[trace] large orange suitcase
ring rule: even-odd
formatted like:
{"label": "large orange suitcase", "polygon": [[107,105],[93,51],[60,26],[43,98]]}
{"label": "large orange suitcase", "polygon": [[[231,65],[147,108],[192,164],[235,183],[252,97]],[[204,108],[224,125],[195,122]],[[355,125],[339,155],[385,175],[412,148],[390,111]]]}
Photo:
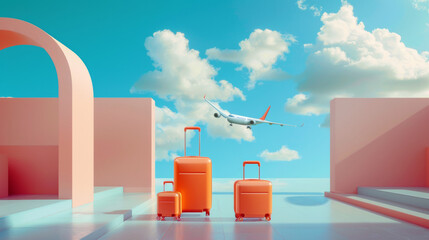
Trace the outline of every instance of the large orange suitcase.
{"label": "large orange suitcase", "polygon": [[[205,212],[207,217],[210,215],[210,211],[212,204],[212,164],[210,158],[206,157],[201,157],[201,129],[198,127],[185,127],[184,131],[185,139],[185,145],[184,157],[177,157],[174,161],[174,173],[175,191],[182,193],[182,208],[183,212]],[[199,156],[186,156],[186,130],[198,130],[199,134]]]}
{"label": "large orange suitcase", "polygon": [[[234,209],[237,222],[238,221],[242,221],[244,217],[249,218],[263,218],[265,217],[267,221],[271,221],[272,205],[272,183],[267,180],[260,180],[260,161],[243,161],[243,180],[237,180],[234,184]],[[245,164],[257,164],[259,168],[259,179],[245,179]]]}
{"label": "large orange suitcase", "polygon": [[182,197],[180,192],[169,191],[165,191],[165,184],[167,183],[171,183],[174,187],[174,182],[172,181],[164,181],[163,186],[163,192],[159,192],[157,195],[157,219],[160,220],[165,220],[165,217],[174,217],[177,219],[176,220],[180,221],[180,217],[182,212]]}

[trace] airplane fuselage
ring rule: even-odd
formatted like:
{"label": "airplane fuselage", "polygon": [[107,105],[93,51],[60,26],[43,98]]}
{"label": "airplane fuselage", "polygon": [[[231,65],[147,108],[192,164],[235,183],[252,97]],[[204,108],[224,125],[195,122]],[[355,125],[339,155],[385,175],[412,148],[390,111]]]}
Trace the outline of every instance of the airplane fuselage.
{"label": "airplane fuselage", "polygon": [[231,115],[228,115],[227,120],[229,123],[241,125],[253,125],[257,124],[257,123],[256,119],[242,116],[233,114],[229,114]]}
{"label": "airplane fuselage", "polygon": [[223,111],[217,106],[208,100],[207,100],[205,96],[204,95],[204,100],[215,109],[218,111],[213,114],[215,118],[219,118],[222,117],[226,118],[229,123],[230,126],[233,126],[233,124],[242,125],[246,125],[248,129],[251,129],[251,125],[255,125],[259,124],[264,123],[271,125],[275,124],[276,125],[284,126],[285,125],[289,126],[296,127],[295,125],[286,124],[267,121],[265,119],[271,106],[269,106],[264,115],[260,118],[253,118],[232,114],[230,114],[224,111]]}

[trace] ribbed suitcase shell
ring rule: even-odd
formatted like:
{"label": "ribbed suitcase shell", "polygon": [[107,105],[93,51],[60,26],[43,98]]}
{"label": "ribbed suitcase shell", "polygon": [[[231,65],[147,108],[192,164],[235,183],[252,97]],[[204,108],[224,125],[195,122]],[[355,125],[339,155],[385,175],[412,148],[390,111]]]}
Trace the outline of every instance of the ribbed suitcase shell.
{"label": "ribbed suitcase shell", "polygon": [[168,183],[174,183],[171,181],[165,181],[164,184],[164,191],[157,194],[157,211],[158,221],[161,217],[163,219],[166,217],[175,217],[179,220],[182,213],[182,197],[180,192],[170,191],[165,191],[165,184]]}
{"label": "ribbed suitcase shell", "polygon": [[267,180],[260,180],[260,173],[259,175],[259,179],[244,179],[244,168],[246,164],[256,164],[260,165],[259,161],[245,161],[243,164],[243,180],[237,180],[234,184],[234,208],[236,219],[240,221],[245,217],[248,218],[265,218],[269,221],[271,219],[272,207],[272,183]]}
{"label": "ribbed suitcase shell", "polygon": [[185,157],[177,157],[174,162],[174,173],[175,191],[182,193],[182,208],[183,212],[206,212],[206,216],[210,214],[210,210],[212,206],[212,164],[210,158],[198,156],[186,156],[186,130],[197,130],[200,132],[200,127],[185,127]]}

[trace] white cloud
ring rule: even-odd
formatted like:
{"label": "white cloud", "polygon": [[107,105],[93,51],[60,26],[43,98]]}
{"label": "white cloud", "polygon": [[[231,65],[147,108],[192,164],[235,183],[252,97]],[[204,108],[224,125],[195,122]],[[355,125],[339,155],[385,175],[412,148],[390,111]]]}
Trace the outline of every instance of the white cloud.
{"label": "white cloud", "polygon": [[317,7],[313,5],[311,7],[310,5],[310,10],[312,10],[315,17],[316,16],[320,16],[322,11],[322,7]]}
{"label": "white cloud", "polygon": [[319,127],[324,128],[329,128],[330,126],[330,115],[327,115],[327,118],[326,116],[324,120],[319,126]]}
{"label": "white cloud", "polygon": [[267,151],[269,150],[264,150],[259,156],[265,160],[268,161],[290,161],[300,159],[300,157],[297,151],[293,150],[290,149],[285,146],[282,146],[278,151],[272,152]]}
{"label": "white cloud", "polygon": [[299,93],[300,94],[296,94],[293,98],[288,98],[286,102],[285,107],[286,111],[292,112],[296,114],[307,115],[318,114],[322,114],[323,112],[324,111],[319,108],[311,105],[305,105],[305,103],[308,99],[308,98],[305,94]]}
{"label": "white cloud", "polygon": [[288,98],[287,102],[287,106],[294,107],[295,107],[299,104],[305,101],[307,98],[305,94],[298,94],[296,95],[292,98]]}
{"label": "white cloud", "polygon": [[306,49],[312,48],[313,46],[313,44],[311,43],[305,43],[307,44],[303,44],[303,47]]}
{"label": "white cloud", "polygon": [[297,2],[298,8],[302,10],[306,10],[307,8],[307,6],[303,3],[307,0],[298,0]]}
{"label": "white cloud", "polygon": [[145,44],[149,56],[154,62],[155,69],[143,75],[132,88],[130,92],[137,92],[152,91],[161,98],[173,101],[175,110],[165,107],[156,107],[156,160],[170,160],[177,156],[177,151],[183,149],[183,128],[201,123],[207,125],[207,130],[211,136],[236,139],[237,140],[254,141],[252,131],[240,126],[230,127],[224,119],[217,119],[213,117],[214,110],[202,100],[204,95],[216,101],[230,101],[237,97],[245,100],[242,91],[225,80],[216,81],[214,78],[218,72],[206,60],[199,57],[199,52],[189,48],[188,41],[182,32],[174,33],[168,30],[162,30],[155,33],[146,39]]}
{"label": "white cloud", "polygon": [[413,0],[412,3],[413,7],[418,10],[425,11],[429,13],[429,0]]}
{"label": "white cloud", "polygon": [[323,8],[320,6],[318,7],[314,5],[310,5],[310,7],[307,6],[307,4],[305,4],[306,0],[298,0],[297,3],[299,9],[304,10],[310,9],[312,11],[314,16],[320,16],[321,13]]}
{"label": "white cloud", "polygon": [[242,70],[244,67],[250,71],[250,80],[248,84],[249,89],[253,88],[258,80],[281,80],[289,78],[288,74],[277,68],[272,68],[278,59],[284,59],[284,54],[289,52],[289,47],[291,43],[296,41],[292,35],[283,35],[278,32],[267,29],[263,30],[257,29],[250,34],[249,38],[239,42],[240,50],[229,50],[231,49],[222,50],[215,48],[208,49],[206,52],[208,59],[212,59],[229,62],[237,63],[242,65],[236,70]]}
{"label": "white cloud", "polygon": [[323,25],[318,33],[317,42],[313,45],[312,52],[309,56],[306,64],[306,68],[302,75],[298,77],[298,89],[300,93],[286,102],[286,110],[298,114],[324,114],[329,113],[329,101],[336,97],[429,97],[429,65],[427,52],[420,53],[415,49],[407,47],[401,40],[401,36],[386,29],[377,28],[370,32],[365,29],[364,23],[358,22],[353,13],[353,7],[345,1],[337,13],[324,13],[321,18]]}
{"label": "white cloud", "polygon": [[180,99],[191,100],[201,99],[204,94],[210,94],[220,100],[225,101],[232,100],[234,96],[240,96],[244,101],[244,96],[240,90],[227,81],[222,80],[218,83],[213,79],[217,72],[206,60],[199,57],[199,52],[193,49],[189,49],[188,42],[183,33],[179,32],[175,34],[168,30],[154,32],[153,37],[148,37],[145,42],[145,46],[148,51],[148,54],[154,62],[155,70],[144,74],[138,82],[137,81],[131,90],[132,92],[145,91],[153,91],[162,98],[172,100]]}

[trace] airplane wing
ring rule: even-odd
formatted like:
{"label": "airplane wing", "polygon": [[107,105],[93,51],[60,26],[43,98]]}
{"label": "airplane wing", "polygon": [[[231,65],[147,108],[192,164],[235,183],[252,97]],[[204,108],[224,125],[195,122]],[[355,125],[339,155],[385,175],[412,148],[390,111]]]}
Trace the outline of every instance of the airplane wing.
{"label": "airplane wing", "polygon": [[208,103],[215,109],[219,112],[220,115],[226,118],[228,117],[228,113],[227,115],[226,113],[222,111],[218,108],[211,102],[207,99],[206,100],[206,96],[204,96],[204,100]]}
{"label": "airplane wing", "polygon": [[283,126],[298,127],[302,127],[305,125],[303,124],[299,125],[295,125],[280,123],[272,122],[258,119],[257,120],[256,122],[259,123],[266,123],[270,125],[274,125],[272,124],[277,125]]}

